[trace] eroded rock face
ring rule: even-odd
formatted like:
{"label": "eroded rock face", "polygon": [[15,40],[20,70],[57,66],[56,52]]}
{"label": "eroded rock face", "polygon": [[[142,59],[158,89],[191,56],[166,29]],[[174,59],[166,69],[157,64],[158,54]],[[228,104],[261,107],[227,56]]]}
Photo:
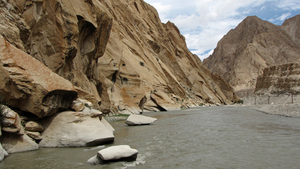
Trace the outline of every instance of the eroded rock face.
{"label": "eroded rock face", "polygon": [[264,68],[263,75],[262,75],[258,77],[255,90],[255,94],[267,94],[265,93],[271,94],[296,93],[300,93],[300,63],[299,61],[294,63],[290,63],[274,66],[269,67],[265,69]]}
{"label": "eroded rock face", "polygon": [[74,87],[70,82],[59,76],[37,60],[10,44],[0,35],[0,76],[1,80],[0,89],[0,93],[4,98],[5,102],[11,106],[18,108],[23,111],[30,112],[41,118],[42,117],[51,115],[62,109],[68,109],[71,102],[77,97],[77,93]]}
{"label": "eroded rock face", "polygon": [[[53,116],[48,118],[43,118],[43,125],[45,126],[45,130],[42,134],[43,140],[39,143],[40,147],[74,147],[93,146],[110,142],[114,140],[113,132],[111,128],[107,127],[108,124],[106,122],[102,123],[97,116],[95,118],[93,112],[90,113],[86,112],[80,112],[66,111]],[[104,117],[101,121],[105,121]]]}
{"label": "eroded rock face", "polygon": [[[9,38],[15,46],[25,51],[59,75],[67,79],[76,86],[79,96],[92,102],[95,108],[101,108],[103,113],[118,113],[120,106],[133,113],[137,113],[141,111],[139,104],[143,98],[158,91],[164,93],[159,95],[164,97],[155,103],[150,99],[143,103],[143,107],[151,107],[155,109],[159,107],[173,109],[189,104],[197,105],[202,103],[223,104],[228,104],[236,100],[229,85],[224,92],[219,82],[202,63],[198,57],[190,52],[186,46],[185,39],[174,24],[170,22],[165,24],[161,23],[157,12],[153,7],[141,0],[133,1],[117,1],[109,0],[97,1],[93,0],[85,1],[80,0],[42,1],[21,1],[13,0],[1,7],[10,15],[16,18],[12,25],[2,28],[7,31],[13,27],[16,32],[23,30],[28,32],[24,38],[20,34],[20,40],[16,40],[19,36]],[[178,99],[172,100],[172,95],[176,95]],[[10,11],[7,6],[13,7]]]}
{"label": "eroded rock face", "polygon": [[[204,64],[214,73],[220,76],[234,88],[234,90],[242,96],[246,95],[248,89],[249,94],[253,93],[255,86],[257,77],[263,73],[264,68],[273,65],[297,61],[300,57],[299,53],[300,49],[299,45],[294,41],[288,33],[279,26],[274,25],[266,21],[261,20],[255,16],[248,17],[234,29],[228,32],[219,42],[213,54],[208,58],[204,60]],[[296,26],[289,31],[292,32],[298,28]],[[287,25],[286,29],[288,29]]]}
{"label": "eroded rock face", "polygon": [[[197,104],[209,101],[213,103],[229,103],[237,98],[230,100],[224,95],[222,87],[217,84],[218,79],[213,79],[209,70],[205,67],[197,56],[192,54],[186,47],[185,39],[174,24],[170,22],[162,25],[156,10],[148,4],[142,1],[115,1],[105,0],[105,11],[114,19],[109,41],[105,53],[99,60],[99,69],[103,79],[101,96],[102,100],[101,106],[108,109],[112,107],[121,108],[128,106],[136,109],[131,113],[139,113],[139,109],[143,108],[155,110],[164,110],[177,109],[192,99],[197,106]],[[172,94],[178,96],[178,99],[172,100]],[[233,94],[231,89],[231,96]]]}
{"label": "eroded rock face", "polygon": [[99,73],[97,68],[98,58],[103,55],[109,37],[112,24],[112,19],[101,9],[101,5],[99,1],[66,0],[58,1],[13,1],[15,2],[14,6],[24,18],[25,21],[30,28],[30,39],[26,43],[28,44],[27,50],[30,54],[48,67],[53,71],[63,77],[71,81],[74,85],[95,96],[98,101],[101,101],[97,89],[100,84],[99,77]]}
{"label": "eroded rock face", "polygon": [[18,135],[23,135],[25,133],[24,130],[23,126],[21,124],[21,120],[18,114],[6,106],[2,105],[0,105],[3,112],[2,112],[4,116],[3,115],[3,119],[0,124],[2,126],[2,130],[6,132],[12,133]]}

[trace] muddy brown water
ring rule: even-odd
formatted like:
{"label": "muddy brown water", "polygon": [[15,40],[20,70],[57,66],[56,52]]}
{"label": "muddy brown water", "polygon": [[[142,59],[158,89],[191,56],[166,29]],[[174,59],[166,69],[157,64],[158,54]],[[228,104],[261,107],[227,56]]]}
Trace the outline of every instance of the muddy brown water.
{"label": "muddy brown water", "polygon": [[7,157],[0,165],[0,169],[17,169],[22,168],[39,169],[68,168],[72,169],[99,168],[105,169],[122,168],[168,168],[172,169],[177,168],[230,168],[253,169],[251,168],[274,169],[278,168],[287,169],[300,168],[300,118],[290,118],[273,115],[269,115],[247,108],[225,107],[221,107],[196,108],[179,111],[175,111],[154,113],[144,113],[145,115],[155,117],[158,119],[153,125],[141,126],[127,126],[123,121],[113,122],[112,124],[115,129],[115,141],[112,145],[120,145],[125,144],[137,149],[139,153],[137,160],[133,162],[118,162],[101,165],[93,166],[86,164],[87,160],[96,154],[98,150],[90,150],[86,151],[87,148],[43,148],[37,151],[13,154]]}

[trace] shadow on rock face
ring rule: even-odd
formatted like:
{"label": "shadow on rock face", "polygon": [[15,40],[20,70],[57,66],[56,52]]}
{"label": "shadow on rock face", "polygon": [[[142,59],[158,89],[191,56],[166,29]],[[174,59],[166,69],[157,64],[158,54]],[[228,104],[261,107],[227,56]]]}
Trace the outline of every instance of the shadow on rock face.
{"label": "shadow on rock face", "polygon": [[69,109],[69,107],[73,100],[76,99],[77,95],[77,92],[75,91],[57,90],[56,90],[49,92],[43,99],[42,103],[44,112],[45,113],[44,116],[49,116],[54,114],[60,111]]}

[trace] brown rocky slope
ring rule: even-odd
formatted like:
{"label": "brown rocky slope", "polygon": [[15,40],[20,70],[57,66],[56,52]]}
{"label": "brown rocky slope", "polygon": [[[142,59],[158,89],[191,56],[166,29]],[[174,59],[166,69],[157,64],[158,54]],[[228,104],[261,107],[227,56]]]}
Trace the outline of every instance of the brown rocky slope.
{"label": "brown rocky slope", "polygon": [[[296,61],[300,58],[299,51],[300,53],[300,48],[299,43],[296,43],[297,37],[292,35],[293,34],[297,35],[297,27],[294,23],[300,23],[294,20],[287,20],[283,26],[277,26],[262,20],[255,16],[248,17],[235,28],[227,33],[219,42],[213,54],[208,58],[204,60],[204,64],[214,73],[219,75],[232,86],[239,96],[244,96],[253,93],[255,86],[257,77],[263,73],[263,69],[269,66]],[[284,31],[289,30],[291,31]]]}
{"label": "brown rocky slope", "polygon": [[263,75],[259,76],[257,80],[255,91],[256,94],[281,94],[288,93],[299,94],[300,90],[300,61],[292,63],[290,63],[274,66],[269,67],[265,69],[264,68]]}
{"label": "brown rocky slope", "polygon": [[282,25],[281,28],[285,30],[298,45],[300,45],[300,15],[297,15],[293,17],[286,20],[285,21]]}
{"label": "brown rocky slope", "polygon": [[170,22],[165,24],[161,23],[157,12],[153,7],[141,0],[118,1],[108,0],[71,0],[51,1],[47,0],[37,1],[21,1],[13,0],[8,3],[1,1],[1,34],[9,42],[38,60],[48,67],[54,72],[68,80],[74,85],[78,92],[79,96],[93,102],[95,107],[100,108],[105,113],[123,111],[138,112],[142,109],[155,110],[167,110],[177,108],[181,106],[191,106],[203,103],[228,104],[238,99],[233,92],[231,87],[221,78],[213,74],[205,67],[197,56],[192,54],[186,47],[185,39],[174,24]]}

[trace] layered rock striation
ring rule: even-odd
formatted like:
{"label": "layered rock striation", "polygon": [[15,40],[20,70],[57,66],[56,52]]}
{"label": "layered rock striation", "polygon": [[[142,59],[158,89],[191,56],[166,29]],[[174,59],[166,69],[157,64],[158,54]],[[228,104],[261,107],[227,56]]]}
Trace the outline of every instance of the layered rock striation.
{"label": "layered rock striation", "polygon": [[[102,104],[109,105],[113,107],[131,107],[135,111],[141,108],[148,108],[151,110],[170,110],[187,104],[196,105],[203,102],[220,103],[227,104],[235,100],[233,92],[224,94],[222,90],[222,86],[217,85],[218,81],[213,78],[209,71],[207,72],[205,67],[197,56],[192,54],[186,47],[185,39],[174,24],[170,22],[162,24],[156,11],[153,7],[141,0],[135,1],[105,1],[105,7],[108,13],[113,19],[112,29],[105,53],[99,60],[99,69],[105,82],[101,94],[101,98],[109,97],[101,102]],[[231,96],[231,100],[227,99]]]}
{"label": "layered rock striation", "polygon": [[250,16],[244,20],[234,29],[229,31],[219,42],[213,54],[208,58],[203,61],[213,73],[220,75],[225,81],[229,83],[240,96],[244,96],[253,93],[255,86],[257,77],[262,74],[265,67],[296,61],[300,58],[299,51],[300,53],[299,39],[297,32],[299,28],[297,26],[300,22],[297,22],[298,16],[293,19],[288,20],[281,26],[277,26],[271,23],[262,20],[255,16]]}
{"label": "layered rock striation", "polygon": [[256,94],[281,94],[288,93],[299,94],[300,92],[300,62],[298,61],[299,62],[290,63],[274,66],[269,67],[265,69],[264,68],[263,75],[259,76],[257,80],[255,91]]}
{"label": "layered rock striation", "polygon": [[230,104],[238,99],[233,92],[230,86],[219,77],[215,76],[205,67],[197,56],[192,54],[186,46],[185,39],[174,24],[170,22],[165,24],[161,23],[157,11],[153,7],[141,0],[119,1],[105,0],[101,1],[91,0],[86,1],[78,0],[72,1],[68,0],[54,1],[43,0],[39,1],[19,1],[14,0],[7,2],[1,2],[1,17],[4,21],[1,27],[3,37],[9,42],[18,48],[29,54],[62,77],[70,81],[75,87],[79,96],[92,102],[95,108],[100,108],[103,113],[116,113],[125,110],[136,114],[144,109],[158,111],[176,109],[182,107],[198,105],[202,103],[221,104]]}
{"label": "layered rock striation", "polygon": [[4,98],[6,103],[11,106],[19,109],[23,111],[32,113],[40,118],[52,115],[63,109],[68,109],[70,104],[77,96],[77,92],[71,82],[56,74],[43,64],[34,58],[13,46],[0,35],[0,81],[1,79],[0,88],[0,95]]}

